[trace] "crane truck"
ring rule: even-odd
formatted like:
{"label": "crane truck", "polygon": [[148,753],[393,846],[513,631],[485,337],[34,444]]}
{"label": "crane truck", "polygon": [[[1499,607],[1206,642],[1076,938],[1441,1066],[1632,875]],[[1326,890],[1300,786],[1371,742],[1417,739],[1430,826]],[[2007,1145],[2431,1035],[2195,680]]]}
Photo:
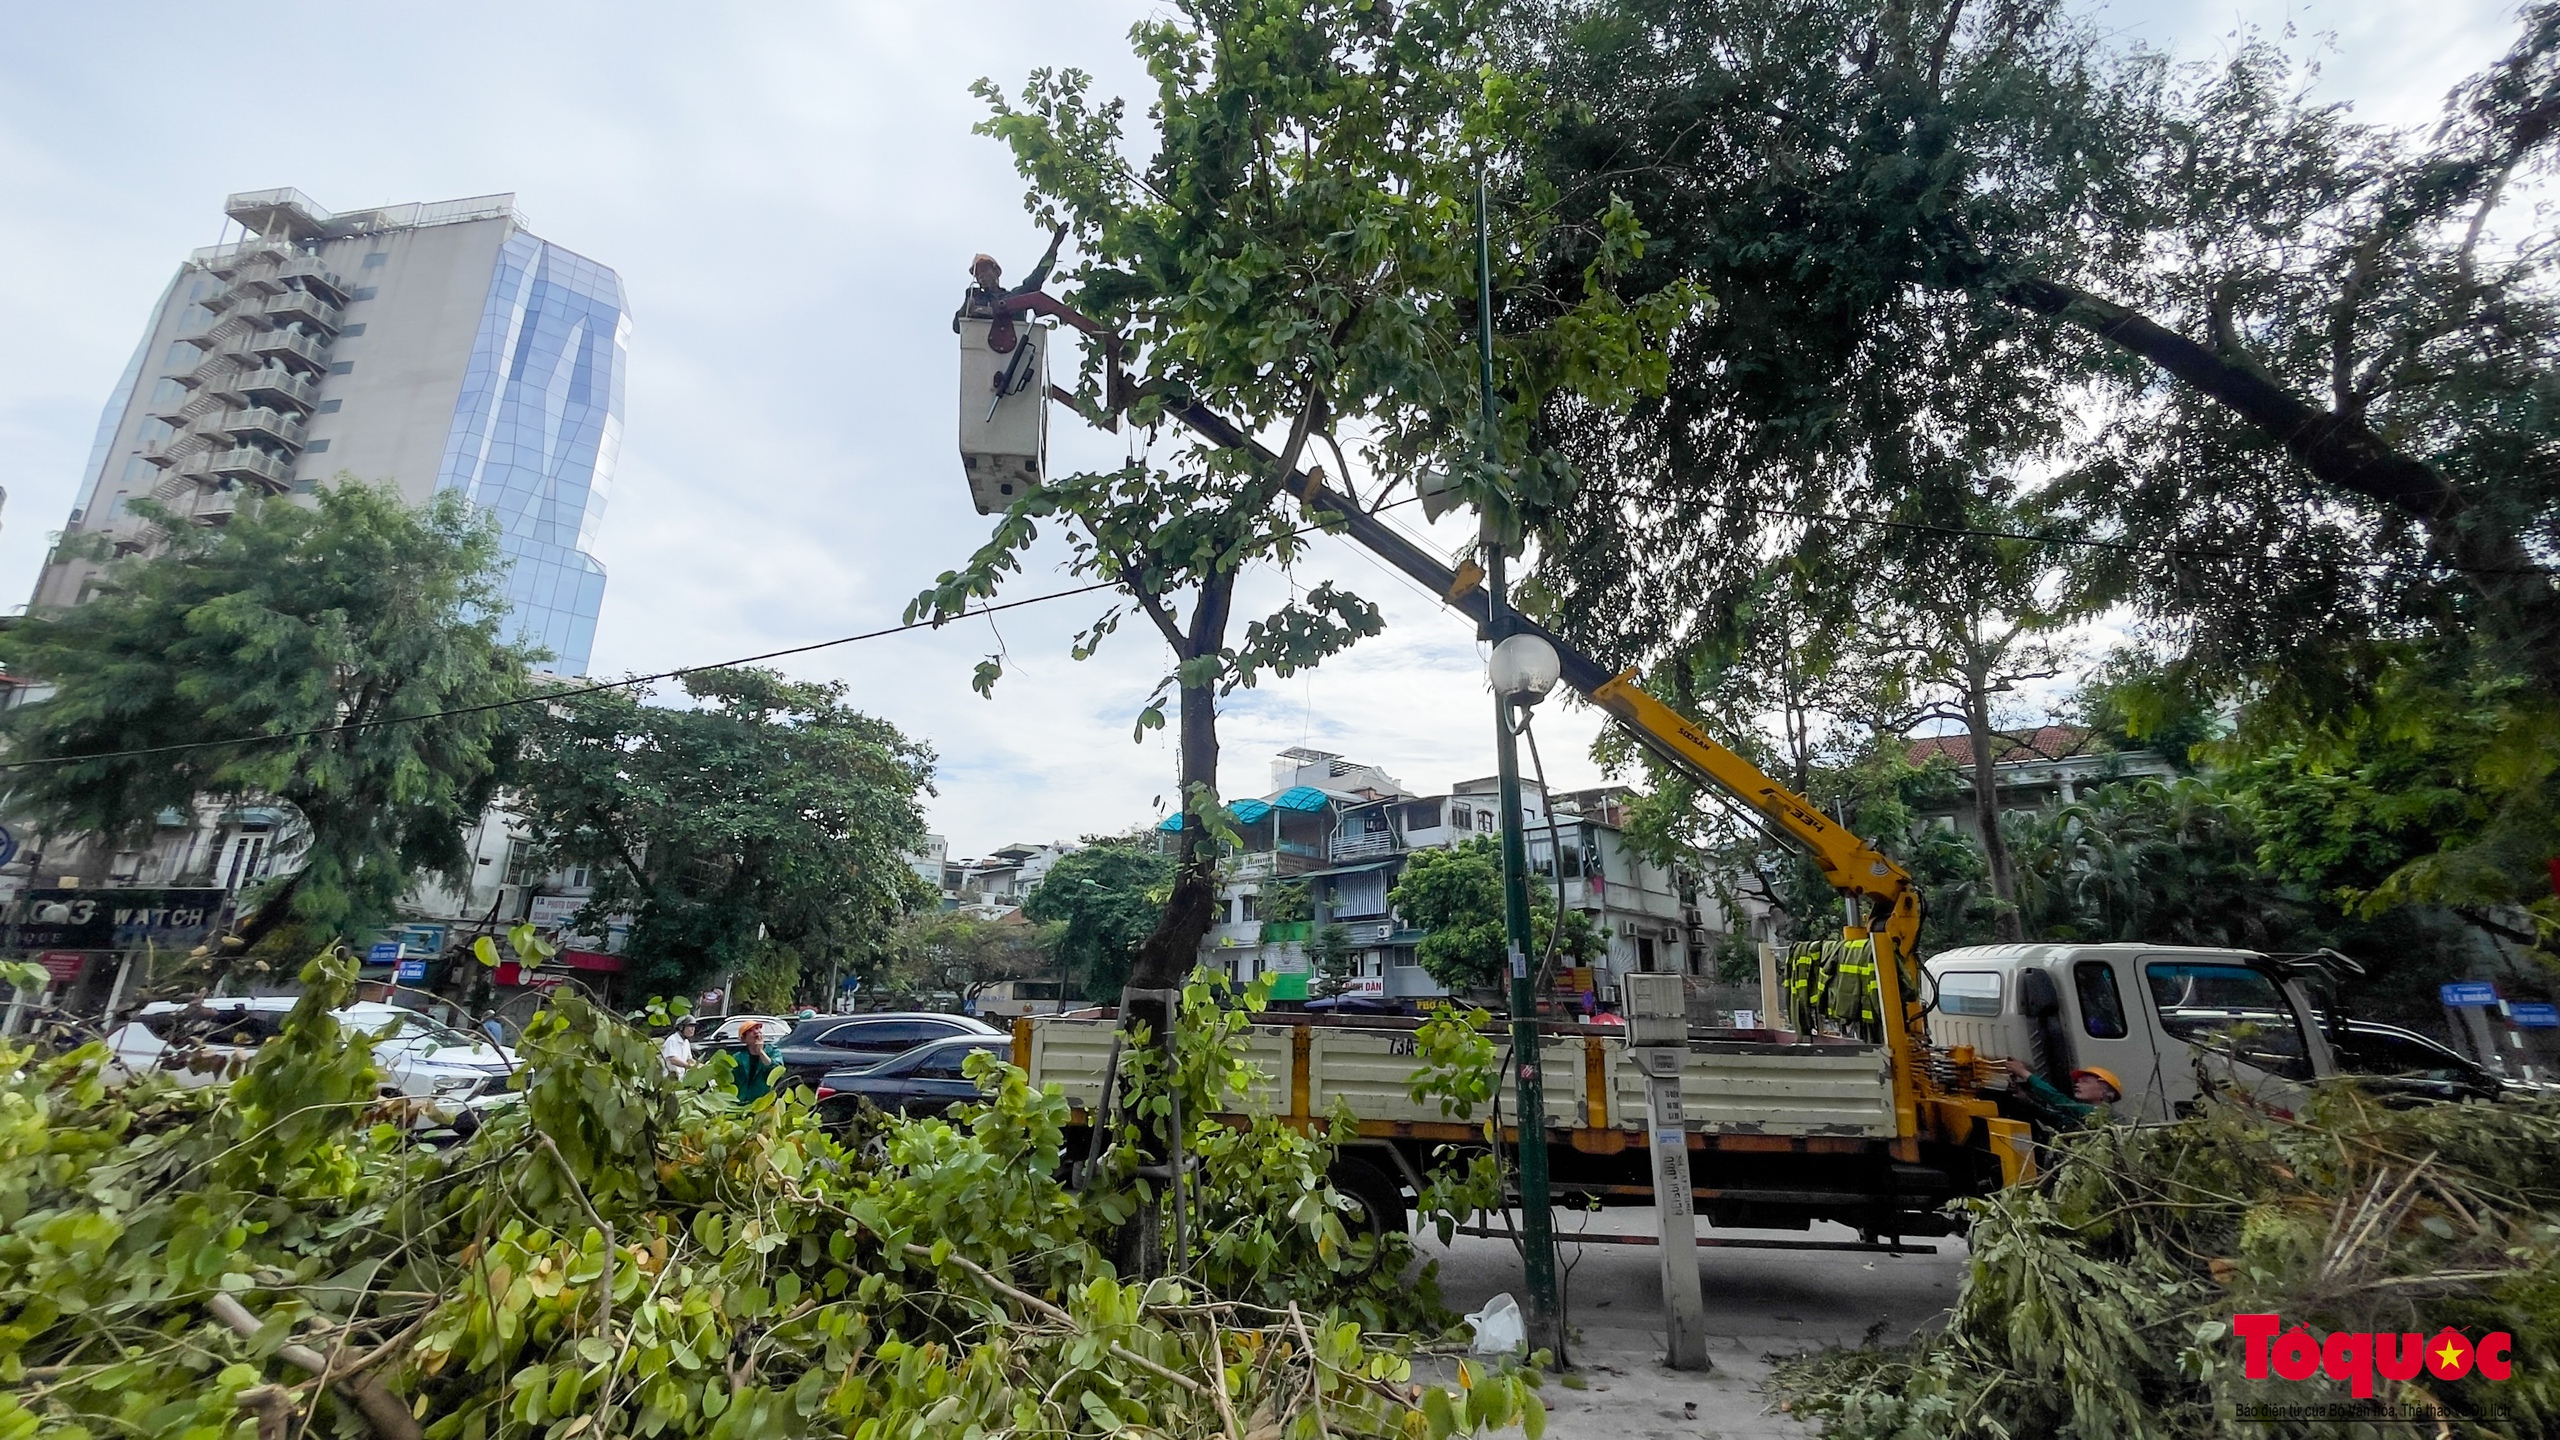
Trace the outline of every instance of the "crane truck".
{"label": "crane truck", "polygon": [[[1713,1226],[1791,1230],[1830,1220],[1859,1231],[1858,1246],[1891,1248],[1956,1227],[1946,1202],[1994,1190],[2034,1174],[2031,1125],[2003,1113],[2004,1054],[2067,1054],[2063,1047],[1986,1050],[1975,1043],[2008,1032],[1969,1016],[1949,1045],[1933,1046],[1918,889],[1902,866],[1637,684],[1526,617],[1506,615],[1507,632],[1540,635],[1560,657],[1560,678],[1678,774],[1747,808],[1768,830],[1807,854],[1848,905],[1844,939],[1873,946],[1874,1021],[1862,1036],[1819,1033],[1820,1027],[1691,1030],[1680,1085],[1696,1211]],[[1249,1047],[1264,1079],[1230,1106],[1317,1127],[1346,1106],[1357,1124],[1332,1177],[1374,1227],[1399,1227],[1439,1147],[1485,1143],[1485,1126],[1449,1117],[1408,1094],[1420,1022],[1392,1017],[1290,1016],[1254,1026]],[[1004,293],[975,289],[954,323],[962,341],[960,450],[980,513],[1003,511],[1044,477],[1047,403],[1074,399],[1045,380],[1051,318],[1093,335],[1105,348],[1106,407],[1115,415],[1138,391],[1121,369],[1118,337],[1036,288]],[[1564,1202],[1651,1205],[1644,1071],[1619,1031],[1552,1019],[1541,1023],[1546,1114],[1508,1117],[1496,1132],[1515,1138],[1522,1123],[1546,1129],[1553,1191]],[[1489,631],[1492,607],[1473,565],[1453,569],[1313,471],[1293,469],[1281,481],[1310,519],[1346,537]],[[1025,1016],[1015,1022],[1013,1058],[1037,1084],[1057,1084],[1083,1115],[1105,1102],[1112,1020]],[[2269,976],[2274,1005],[2305,1018],[2311,1011],[2293,978],[2244,953],[2144,949],[2192,978],[2218,964]],[[1199,401],[1169,396],[1164,415],[1275,470],[1281,457]],[[2306,1045],[2304,1077],[2330,1069],[2316,1037]],[[2199,1031],[2162,1036],[2173,1059]],[[1707,1244],[1834,1244],[1734,1239]],[[2037,969],[2033,957],[2014,956],[2011,970]]]}

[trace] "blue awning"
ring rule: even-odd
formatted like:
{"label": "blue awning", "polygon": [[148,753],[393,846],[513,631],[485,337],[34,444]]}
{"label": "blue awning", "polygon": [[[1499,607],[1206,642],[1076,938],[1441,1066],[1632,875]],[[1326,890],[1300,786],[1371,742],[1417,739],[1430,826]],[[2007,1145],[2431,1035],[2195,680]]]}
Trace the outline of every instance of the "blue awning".
{"label": "blue awning", "polygon": [[[1239,825],[1248,825],[1266,818],[1274,808],[1274,803],[1258,799],[1245,799],[1233,803],[1228,809],[1229,816]],[[1322,792],[1300,787],[1281,796],[1278,803],[1291,809],[1308,810],[1321,808]],[[1164,832],[1179,832],[1182,828],[1182,815],[1178,812],[1158,823],[1157,829]],[[1291,804],[1288,797],[1302,793],[1318,796],[1318,805]]]}
{"label": "blue awning", "polygon": [[1294,811],[1310,813],[1323,811],[1331,802],[1332,798],[1323,791],[1310,786],[1297,786],[1284,791],[1271,802],[1278,807]]}

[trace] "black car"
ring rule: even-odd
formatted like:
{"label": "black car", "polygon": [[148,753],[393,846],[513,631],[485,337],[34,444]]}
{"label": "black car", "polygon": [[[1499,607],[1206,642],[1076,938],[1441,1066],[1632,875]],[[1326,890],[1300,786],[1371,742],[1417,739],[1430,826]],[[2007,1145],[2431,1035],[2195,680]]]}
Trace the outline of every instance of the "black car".
{"label": "black car", "polygon": [[956,1104],[982,1099],[978,1086],[964,1073],[969,1056],[985,1052],[1003,1058],[1010,1052],[1010,1038],[999,1035],[966,1035],[929,1042],[865,1069],[833,1071],[822,1078],[816,1091],[821,1118],[832,1121],[848,1118],[856,1100],[865,1100],[882,1110],[918,1116],[943,1114]]}
{"label": "black car", "polygon": [[2382,1097],[2385,1103],[2497,1098],[2503,1087],[2501,1081],[2480,1065],[2419,1032],[2377,1022],[2349,1019],[2328,1022],[2324,1031],[2342,1072],[2353,1077],[2359,1086]]}
{"label": "black car", "polygon": [[818,1017],[803,1021],[770,1050],[787,1070],[785,1083],[812,1087],[830,1071],[863,1070],[930,1041],[966,1036],[1001,1036],[1001,1032],[971,1017],[927,1012],[910,1012]]}

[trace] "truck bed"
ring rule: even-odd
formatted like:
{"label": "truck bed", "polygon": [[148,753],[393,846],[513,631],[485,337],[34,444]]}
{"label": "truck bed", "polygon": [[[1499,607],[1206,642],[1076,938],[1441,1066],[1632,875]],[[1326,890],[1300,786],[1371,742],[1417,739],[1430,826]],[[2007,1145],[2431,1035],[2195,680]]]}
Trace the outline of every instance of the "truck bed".
{"label": "truck bed", "polygon": [[[1725,1135],[1888,1141],[1896,1134],[1891,1079],[1883,1046],[1828,1038],[1800,1042],[1777,1031],[1693,1031],[1682,1076],[1683,1112],[1695,1146]],[[1461,1139],[1476,1126],[1442,1114],[1436,1101],[1415,1102],[1406,1092],[1416,1059],[1413,1022],[1343,1023],[1292,1018],[1290,1023],[1259,1023],[1250,1028],[1246,1056],[1264,1077],[1246,1092],[1229,1096],[1227,1110],[1235,1115],[1272,1115],[1319,1124],[1345,1103],[1363,1135]],[[1578,1150],[1614,1152],[1646,1131],[1645,1080],[1622,1036],[1595,1028],[1550,1026],[1541,1046],[1547,1128]],[[1013,1058],[1035,1084],[1055,1083],[1081,1112],[1099,1102],[1115,1021],[1027,1016],[1015,1024]]]}

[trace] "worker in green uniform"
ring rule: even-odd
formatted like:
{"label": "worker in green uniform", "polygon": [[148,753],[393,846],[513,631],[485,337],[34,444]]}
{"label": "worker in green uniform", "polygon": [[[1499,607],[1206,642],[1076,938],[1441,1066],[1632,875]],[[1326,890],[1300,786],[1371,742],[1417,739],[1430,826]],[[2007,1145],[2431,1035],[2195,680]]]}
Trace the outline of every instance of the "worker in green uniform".
{"label": "worker in green uniform", "polygon": [[2043,1129],[2056,1132],[2080,1128],[2095,1120],[2104,1123],[2103,1109],[2122,1099],[2123,1087],[2113,1072],[2103,1067],[2083,1067],[2070,1072],[2074,1090],[2067,1095],[2031,1070],[2023,1061],[2012,1057],[2005,1062],[2012,1081],[2011,1095],[2031,1112],[2031,1120]]}
{"label": "worker in green uniform", "polygon": [[778,1066],[765,1047],[763,1025],[751,1021],[739,1031],[745,1049],[737,1056],[736,1083],[738,1103],[750,1104],[771,1092],[773,1075]]}

